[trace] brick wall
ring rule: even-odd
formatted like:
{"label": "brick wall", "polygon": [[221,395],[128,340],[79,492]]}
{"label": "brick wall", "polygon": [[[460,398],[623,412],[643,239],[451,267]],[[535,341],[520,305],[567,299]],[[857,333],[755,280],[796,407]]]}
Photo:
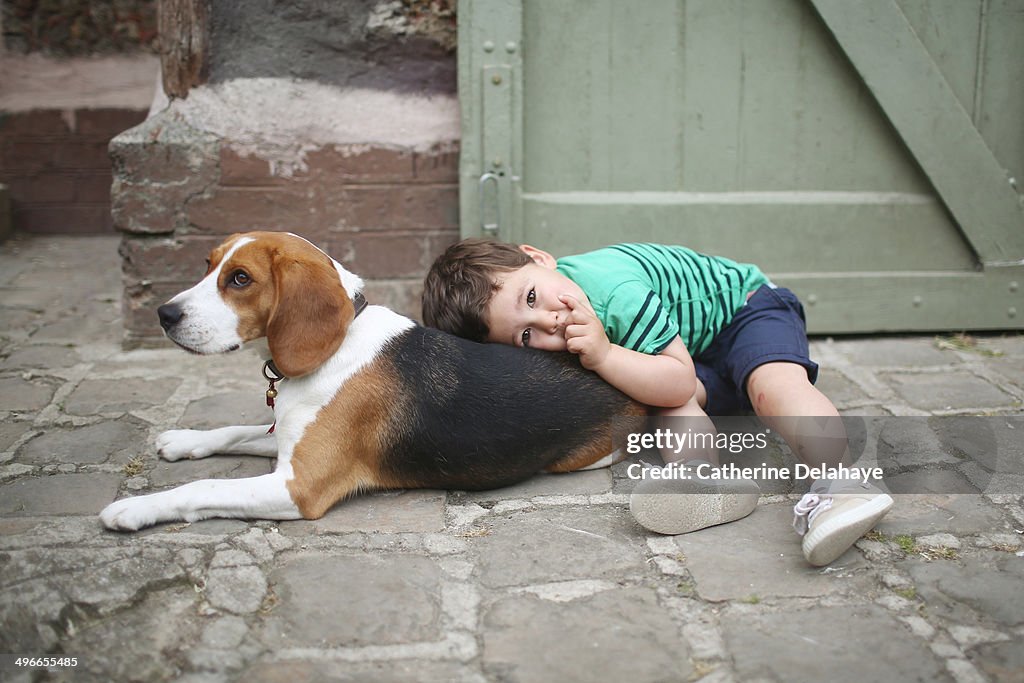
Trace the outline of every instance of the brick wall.
{"label": "brick wall", "polygon": [[119,133],[141,122],[146,116],[146,110],[109,108],[105,109],[40,109],[17,112],[0,112],[0,183],[9,186],[13,229],[31,232],[94,233],[112,231],[110,212],[111,164],[107,149],[110,140]]}
{"label": "brick wall", "polygon": [[365,145],[351,146],[326,145],[306,153],[305,168],[285,177],[272,173],[269,160],[239,154],[224,140],[189,129],[173,118],[157,116],[117,138],[111,146],[115,176],[113,215],[116,228],[124,232],[122,247],[125,282],[125,344],[128,348],[166,343],[157,323],[156,307],[203,275],[207,252],[231,233],[253,230],[293,231],[318,244],[367,282],[367,298],[419,319],[423,275],[438,253],[458,238],[458,146],[454,141],[423,150],[396,146]]}
{"label": "brick wall", "polygon": [[125,347],[168,344],[157,324],[156,307],[203,276],[206,253],[231,233],[254,230],[292,231],[312,240],[365,280],[367,298],[418,319],[423,276],[436,255],[458,237],[458,126],[454,1],[408,2],[298,0],[288,3],[184,1],[161,4],[168,11],[160,22],[162,85],[171,100],[168,106],[111,142],[114,176],[111,211],[115,228],[123,232]]}

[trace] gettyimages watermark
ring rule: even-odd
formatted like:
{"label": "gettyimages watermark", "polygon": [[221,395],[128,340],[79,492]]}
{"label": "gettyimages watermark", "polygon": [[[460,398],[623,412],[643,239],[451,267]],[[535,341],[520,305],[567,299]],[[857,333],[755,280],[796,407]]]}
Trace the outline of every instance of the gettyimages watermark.
{"label": "gettyimages watermark", "polygon": [[[894,493],[931,494],[996,493],[1024,495],[1024,415],[1003,416],[938,416],[916,417],[877,416],[798,418],[775,418],[769,427],[753,416],[742,417],[622,419],[615,424],[615,445],[627,460],[618,467],[618,477],[634,481],[654,479],[713,484],[741,480],[755,481],[765,493],[800,493],[817,483],[835,481],[866,484]],[[804,457],[796,457],[788,442],[797,441]],[[700,487],[681,486],[678,492],[701,492]]]}
{"label": "gettyimages watermark", "polygon": [[764,463],[753,467],[740,467],[732,463],[717,465],[709,463],[683,463],[670,463],[664,467],[653,467],[640,463],[631,463],[626,470],[628,478],[638,480],[649,479],[697,481],[764,480],[773,479],[782,481],[799,480],[815,481],[820,480],[840,480],[869,483],[882,481],[884,474],[881,467],[868,468],[848,467],[841,465],[834,467],[821,466],[817,467],[798,463],[793,468],[771,466]]}

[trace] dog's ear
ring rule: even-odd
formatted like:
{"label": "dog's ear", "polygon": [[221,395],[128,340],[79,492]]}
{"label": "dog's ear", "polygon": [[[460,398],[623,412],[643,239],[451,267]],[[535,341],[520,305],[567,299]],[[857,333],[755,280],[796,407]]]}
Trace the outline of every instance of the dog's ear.
{"label": "dog's ear", "polygon": [[335,269],[327,259],[322,263],[283,253],[276,256],[273,269],[275,289],[275,301],[267,323],[267,336],[270,352],[277,367],[287,377],[298,377],[309,373],[322,364],[337,351],[354,316],[354,305],[342,285]]}

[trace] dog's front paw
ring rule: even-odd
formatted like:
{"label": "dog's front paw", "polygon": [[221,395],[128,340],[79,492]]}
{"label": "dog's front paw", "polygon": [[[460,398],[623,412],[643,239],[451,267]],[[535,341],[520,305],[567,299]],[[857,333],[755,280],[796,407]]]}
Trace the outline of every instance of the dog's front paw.
{"label": "dog's front paw", "polygon": [[119,500],[109,505],[100,512],[100,520],[107,529],[118,531],[134,531],[155,524],[158,518],[156,507],[145,497],[135,497]]}
{"label": "dog's front paw", "polygon": [[169,461],[175,461],[183,459],[195,459],[204,458],[212,454],[212,449],[208,446],[204,431],[196,430],[170,430],[159,435],[155,442],[159,457]]}

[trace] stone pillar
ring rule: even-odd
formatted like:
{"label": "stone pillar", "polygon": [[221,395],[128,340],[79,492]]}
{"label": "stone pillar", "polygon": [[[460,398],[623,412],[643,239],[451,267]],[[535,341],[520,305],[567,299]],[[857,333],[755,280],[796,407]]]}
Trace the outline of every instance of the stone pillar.
{"label": "stone pillar", "polygon": [[[229,234],[253,230],[283,230],[307,237],[366,280],[368,298],[418,319],[422,277],[438,252],[458,237],[458,110],[454,80],[454,55],[433,36],[417,36],[413,20],[402,16],[400,4],[362,0],[327,8],[310,0],[309,12],[334,12],[333,20],[308,24],[310,13],[275,10],[267,17],[262,2],[211,4],[209,40],[193,25],[187,31],[204,51],[206,64],[189,61],[186,49],[163,53],[187,64],[188,79],[177,78],[168,104],[110,143],[115,178],[112,194],[114,226],[124,234],[121,250],[124,277],[125,347],[165,344],[154,312],[159,305],[203,275],[207,252]],[[311,60],[304,54],[326,39],[339,43]],[[260,18],[263,34],[246,39],[243,28]],[[200,0],[175,0],[164,4],[194,9]],[[310,31],[328,32],[313,42]],[[164,64],[164,80],[175,71]],[[410,84],[410,74],[418,74],[421,80]],[[326,27],[339,25],[337,37]]]}

